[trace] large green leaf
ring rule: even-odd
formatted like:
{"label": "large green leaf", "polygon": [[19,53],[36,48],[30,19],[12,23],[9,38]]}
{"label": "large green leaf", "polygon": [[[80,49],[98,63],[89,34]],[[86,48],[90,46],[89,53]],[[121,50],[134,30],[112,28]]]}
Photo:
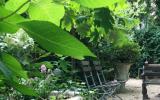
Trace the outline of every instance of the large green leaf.
{"label": "large green leaf", "polygon": [[[17,14],[15,14],[5,19],[4,19],[4,21],[8,22],[8,23],[14,23],[15,24],[16,23],[22,22],[25,21],[26,19],[23,18],[23,17]],[[4,7],[0,6],[0,20],[2,17],[5,17],[12,13],[12,12],[4,8]],[[1,21],[1,20],[0,21]]]}
{"label": "large green leaf", "polygon": [[8,84],[12,86],[17,90],[23,94],[26,95],[34,96],[38,96],[36,92],[32,89],[24,85],[16,83],[17,82],[11,81],[7,81],[7,85]]}
{"label": "large green leaf", "polygon": [[64,31],[60,28],[58,27],[54,24],[49,22],[43,21],[29,21],[27,22],[23,22],[19,24],[33,39],[45,49],[51,52],[56,52],[54,53],[62,54],[67,56],[71,56],[75,58],[82,59],[85,57],[83,56],[94,56],[94,54],[92,54],[88,48],[74,37],[68,33]]}
{"label": "large green leaf", "polygon": [[61,18],[63,17],[65,12],[64,7],[63,5],[59,5],[52,2],[54,1],[51,0],[39,0],[39,2],[32,3],[29,9],[29,14],[30,18],[34,20],[38,20],[49,21],[57,25],[61,24],[60,23]]}
{"label": "large green leaf", "polygon": [[17,26],[14,24],[9,23],[5,22],[0,22],[0,33],[14,33],[19,29],[18,26]]}
{"label": "large green leaf", "polygon": [[1,60],[7,69],[8,69],[16,76],[22,77],[26,79],[29,78],[27,76],[27,72],[23,70],[21,64],[12,56],[6,53],[1,53]]}
{"label": "large green leaf", "polygon": [[[22,5],[29,0],[11,0],[7,1],[7,3],[5,4],[5,8],[11,11],[15,11],[16,10]],[[20,14],[24,12],[28,9],[29,5],[29,3],[26,4],[16,13]]]}
{"label": "large green leaf", "polygon": [[75,1],[83,6],[90,8],[98,8],[110,6],[116,3],[117,2],[122,1],[120,0],[75,0]]}

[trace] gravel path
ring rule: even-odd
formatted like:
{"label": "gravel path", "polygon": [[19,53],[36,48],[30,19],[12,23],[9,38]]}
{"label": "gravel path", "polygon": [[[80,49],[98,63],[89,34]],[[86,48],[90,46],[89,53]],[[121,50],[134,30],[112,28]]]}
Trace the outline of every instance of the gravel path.
{"label": "gravel path", "polygon": [[[142,95],[141,90],[142,92],[141,84],[142,86],[142,81],[141,80],[133,79],[129,79],[126,83],[126,90],[127,88],[126,92],[118,94],[123,100],[142,100]],[[157,94],[160,93],[160,85],[148,85],[147,88],[149,97],[152,98],[149,100],[160,100],[160,97],[157,97]],[[115,100],[114,98],[113,100]]]}

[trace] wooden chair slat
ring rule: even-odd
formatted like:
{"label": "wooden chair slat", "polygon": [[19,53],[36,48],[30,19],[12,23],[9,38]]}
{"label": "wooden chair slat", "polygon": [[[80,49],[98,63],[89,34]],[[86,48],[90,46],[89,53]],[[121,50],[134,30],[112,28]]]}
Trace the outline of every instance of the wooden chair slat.
{"label": "wooden chair slat", "polygon": [[160,86],[160,78],[159,80],[160,74],[160,64],[148,64],[148,62],[146,61],[143,67],[142,80],[143,78],[142,87],[143,100],[145,100],[149,98],[147,92],[147,87],[145,87],[149,84],[154,84],[152,85],[159,84]]}

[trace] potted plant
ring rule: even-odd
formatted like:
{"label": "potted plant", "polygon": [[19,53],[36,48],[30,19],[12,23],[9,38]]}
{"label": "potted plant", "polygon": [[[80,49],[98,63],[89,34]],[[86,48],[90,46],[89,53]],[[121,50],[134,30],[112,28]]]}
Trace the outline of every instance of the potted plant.
{"label": "potted plant", "polygon": [[113,49],[113,53],[112,53],[114,56],[114,61],[117,62],[117,67],[116,65],[117,73],[117,80],[124,82],[121,86],[121,90],[123,90],[125,87],[125,83],[128,79],[129,75],[129,70],[131,65],[139,58],[140,54],[140,48],[138,44],[134,42],[127,42],[129,43],[122,45],[124,46],[118,47],[114,47]]}
{"label": "potted plant", "polygon": [[97,50],[99,54],[98,53],[99,58],[104,64],[107,68],[106,68],[107,70],[109,66],[113,66],[111,68],[115,69],[114,70],[114,72],[112,72],[113,77],[114,77],[116,72],[116,79],[123,82],[120,89],[122,89],[122,91],[125,87],[125,83],[128,79],[130,66],[139,58],[140,54],[140,46],[136,43],[131,40],[128,40],[128,42],[122,45],[114,45],[114,44],[110,42],[104,41],[101,42],[96,49]]}

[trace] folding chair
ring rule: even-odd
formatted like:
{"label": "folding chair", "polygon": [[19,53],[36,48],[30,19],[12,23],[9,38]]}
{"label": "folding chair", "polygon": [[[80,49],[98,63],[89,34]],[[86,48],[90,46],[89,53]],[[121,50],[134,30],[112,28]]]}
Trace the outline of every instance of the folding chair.
{"label": "folding chair", "polygon": [[103,72],[102,67],[99,61],[93,61],[93,65],[97,76],[98,78],[99,84],[102,86],[104,86],[105,92],[105,94],[108,94],[105,96],[110,97],[116,96],[121,100],[122,100],[119,96],[115,94],[116,90],[120,87],[120,82],[116,81],[107,81],[104,75],[104,70]]}
{"label": "folding chair", "polygon": [[102,68],[99,64],[99,62],[93,62],[94,65],[91,69],[90,62],[88,61],[82,61],[81,63],[82,67],[81,65],[84,75],[84,76],[88,89],[94,89],[98,90],[96,91],[99,96],[97,97],[95,97],[91,100],[95,99],[100,100],[107,100],[106,96],[107,97],[113,96],[114,92],[115,94],[116,88],[121,84],[115,81],[109,82],[107,82],[104,76],[104,74],[102,70]]}

